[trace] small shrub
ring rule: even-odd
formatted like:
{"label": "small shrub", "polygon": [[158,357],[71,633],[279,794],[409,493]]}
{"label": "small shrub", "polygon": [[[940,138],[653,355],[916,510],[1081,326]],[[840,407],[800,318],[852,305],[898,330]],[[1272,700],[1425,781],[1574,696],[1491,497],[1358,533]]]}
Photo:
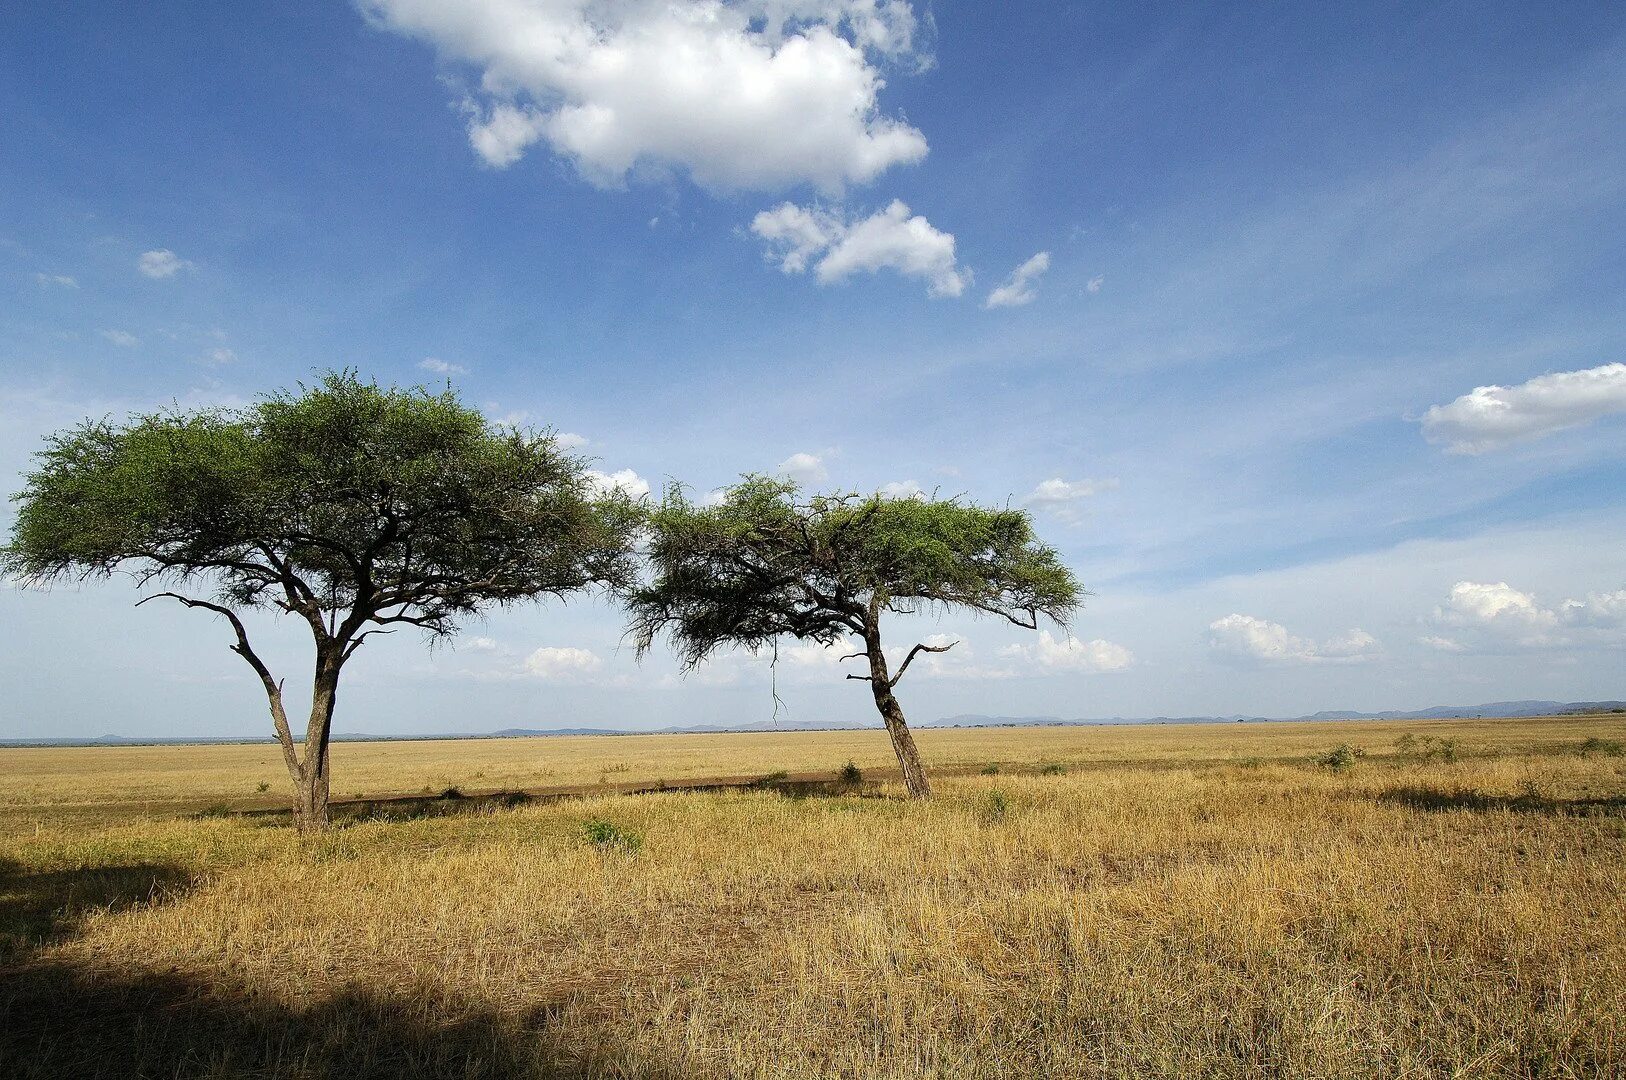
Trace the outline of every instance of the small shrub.
{"label": "small shrub", "polygon": [[1457,740],[1426,735],[1420,736],[1408,732],[1394,742],[1397,755],[1424,761],[1437,761],[1445,763],[1455,763],[1460,759]]}
{"label": "small shrub", "polygon": [[458,786],[452,786],[445,789],[440,793],[439,798],[443,800],[460,800],[465,797]]}
{"label": "small shrub", "polygon": [[1040,775],[1050,776],[1065,775],[1067,771],[1066,767],[1062,764],[1058,763],[1046,763],[1040,770]]}
{"label": "small shrub", "polygon": [[601,819],[591,819],[583,824],[583,834],[588,843],[603,851],[620,851],[630,855],[641,849],[643,839],[641,834],[628,830],[623,830],[607,820]]}
{"label": "small shrub", "polygon": [[1349,772],[1358,759],[1365,756],[1365,751],[1352,747],[1347,744],[1341,744],[1337,747],[1317,756],[1312,759],[1315,764],[1340,774]]}
{"label": "small shrub", "polygon": [[1603,739],[1596,737],[1589,737],[1578,746],[1577,753],[1583,757],[1590,757],[1595,755],[1610,756],[1621,756],[1626,755],[1626,745],[1619,741]]}
{"label": "small shrub", "polygon": [[263,794],[270,790],[270,782],[262,781],[257,784],[256,792]]}
{"label": "small shrub", "polygon": [[994,763],[989,763],[980,770],[981,775],[997,775],[1001,772],[999,765]]}
{"label": "small shrub", "polygon": [[778,770],[763,777],[761,782],[769,784],[776,783],[788,780],[789,776],[788,772],[784,770]]}
{"label": "small shrub", "polygon": [[1009,811],[1009,800],[1006,794],[997,788],[984,794],[979,807],[979,815],[985,822],[996,823],[1004,821]]}
{"label": "small shrub", "polygon": [[849,785],[856,785],[863,782],[863,773],[854,761],[850,760],[838,771],[837,778],[841,783]]}

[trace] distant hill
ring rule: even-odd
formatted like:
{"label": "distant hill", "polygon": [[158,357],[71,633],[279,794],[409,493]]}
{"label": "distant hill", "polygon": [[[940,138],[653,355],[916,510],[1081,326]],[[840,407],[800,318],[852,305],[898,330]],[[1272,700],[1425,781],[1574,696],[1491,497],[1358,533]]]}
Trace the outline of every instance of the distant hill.
{"label": "distant hill", "polygon": [[[1329,710],[1301,716],[1267,717],[1237,714],[1221,716],[1167,716],[1128,718],[1067,719],[1054,716],[1011,716],[961,714],[913,725],[930,728],[1130,725],[1358,720],[1379,719],[1512,718],[1582,712],[1626,711],[1626,700],[1571,702],[1524,700],[1457,706],[1437,706],[1421,710],[1368,712]],[[714,724],[643,729],[580,727],[556,728],[510,728],[488,733],[447,733],[422,735],[334,734],[334,742],[453,740],[538,737],[779,732],[880,729],[879,722],[769,720],[737,725]],[[275,741],[268,735],[176,738],[130,737],[109,734],[89,739],[0,739],[0,747],[256,744]]]}
{"label": "distant hill", "polygon": [[1331,710],[1291,717],[1270,717],[1243,715],[1123,718],[1064,719],[1048,716],[989,716],[977,714],[964,714],[929,722],[924,726],[947,727],[1185,724],[1194,723],[1325,721],[1379,719],[1513,718],[1585,712],[1626,711],[1626,701],[1565,702],[1534,700],[1520,700],[1471,705],[1437,706],[1419,710],[1367,712],[1344,710]]}

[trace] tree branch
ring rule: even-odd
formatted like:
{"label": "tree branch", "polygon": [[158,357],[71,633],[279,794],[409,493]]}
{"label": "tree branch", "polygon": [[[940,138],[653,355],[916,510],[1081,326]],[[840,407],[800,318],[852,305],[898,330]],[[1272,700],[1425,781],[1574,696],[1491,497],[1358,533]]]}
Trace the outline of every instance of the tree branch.
{"label": "tree branch", "polygon": [[344,649],[342,653],[342,659],[347,662],[353,654],[367,637],[375,635],[386,635],[394,633],[394,630],[371,629],[356,636]]}
{"label": "tree branch", "polygon": [[922,643],[916,644],[907,655],[905,660],[888,683],[888,687],[895,687],[913,660],[920,652],[939,653],[947,652],[960,642],[956,641],[943,646],[933,646]]}
{"label": "tree branch", "polygon": [[282,683],[278,681],[250,646],[243,623],[233,611],[221,605],[188,597],[172,592],[160,592],[144,598],[136,603],[137,608],[152,599],[166,597],[175,599],[188,608],[202,608],[224,616],[229,620],[236,634],[237,643],[230,648],[242,657],[258,674],[267,693],[274,725],[289,773],[297,784],[301,778],[302,767],[295,750],[282,698]]}

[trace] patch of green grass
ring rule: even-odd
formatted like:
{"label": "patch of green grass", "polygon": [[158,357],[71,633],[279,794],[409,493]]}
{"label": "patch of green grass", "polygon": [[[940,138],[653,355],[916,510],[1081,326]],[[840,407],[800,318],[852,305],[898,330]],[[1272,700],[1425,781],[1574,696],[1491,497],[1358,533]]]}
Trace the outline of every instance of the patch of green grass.
{"label": "patch of green grass", "polygon": [[598,849],[606,851],[618,851],[628,854],[634,854],[641,849],[643,842],[642,834],[635,831],[624,829],[607,820],[595,818],[584,823],[582,829],[583,835],[587,842]]}

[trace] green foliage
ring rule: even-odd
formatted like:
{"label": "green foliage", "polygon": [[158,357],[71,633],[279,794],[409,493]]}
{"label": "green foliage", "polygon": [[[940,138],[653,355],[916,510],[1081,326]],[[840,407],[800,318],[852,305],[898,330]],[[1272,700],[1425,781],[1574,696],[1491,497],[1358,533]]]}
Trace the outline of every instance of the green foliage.
{"label": "green foliage", "polygon": [[226,606],[275,606],[302,614],[316,626],[325,612],[340,616],[327,624],[354,633],[367,623],[409,622],[435,634],[451,633],[456,618],[486,607],[631,580],[630,537],[639,510],[622,497],[596,498],[584,463],[561,450],[550,434],[496,429],[452,393],[382,388],[347,372],[330,374],[313,387],[273,394],[242,410],[173,411],[133,417],[126,422],[90,421],[50,437],[25,483],[10,545],[0,551],[0,569],[28,580],[92,577],[129,569],[143,582],[206,583]]}
{"label": "green foliage", "polygon": [[1460,760],[1457,740],[1426,735],[1418,736],[1412,733],[1406,733],[1396,740],[1395,747],[1400,756],[1425,761],[1435,761],[1452,764]]}
{"label": "green foliage", "polygon": [[989,763],[982,767],[980,771],[981,775],[997,775],[1001,772],[999,764],[994,763]]}
{"label": "green foliage", "polygon": [[628,830],[624,830],[604,819],[591,819],[583,824],[583,835],[587,842],[593,846],[606,851],[619,851],[632,855],[641,849],[643,838],[641,834]]}
{"label": "green foliage", "polygon": [[1340,745],[1312,759],[1315,764],[1340,774],[1350,772],[1357,760],[1365,756],[1365,751],[1345,744]]}
{"label": "green foliage", "polygon": [[1041,775],[1050,776],[1054,776],[1065,775],[1067,771],[1066,766],[1060,763],[1053,762],[1044,764],[1039,771]]}
{"label": "green foliage", "polygon": [[863,779],[862,770],[850,759],[838,772],[837,777],[842,784],[855,785],[862,783]]}
{"label": "green foliage", "polygon": [[1598,737],[1589,737],[1578,746],[1577,752],[1580,756],[1587,757],[1596,755],[1609,756],[1621,756],[1626,755],[1626,745],[1620,741],[1603,739]]}
{"label": "green foliage", "polygon": [[719,648],[739,644],[753,650],[770,646],[782,635],[829,644],[873,628],[880,611],[906,613],[964,607],[1032,628],[1041,615],[1065,626],[1084,593],[1053,550],[1035,540],[1030,517],[1021,510],[983,508],[952,499],[895,499],[846,493],[801,497],[797,484],[753,475],[727,491],[717,506],[696,506],[679,487],[651,514],[653,583],[632,593],[633,631],[641,652],[667,632],[685,665],[693,667]]}
{"label": "green foliage", "polygon": [[996,823],[1003,822],[1007,817],[1010,806],[1009,798],[1006,793],[998,789],[993,789],[984,794],[978,808],[981,819],[989,823]]}

